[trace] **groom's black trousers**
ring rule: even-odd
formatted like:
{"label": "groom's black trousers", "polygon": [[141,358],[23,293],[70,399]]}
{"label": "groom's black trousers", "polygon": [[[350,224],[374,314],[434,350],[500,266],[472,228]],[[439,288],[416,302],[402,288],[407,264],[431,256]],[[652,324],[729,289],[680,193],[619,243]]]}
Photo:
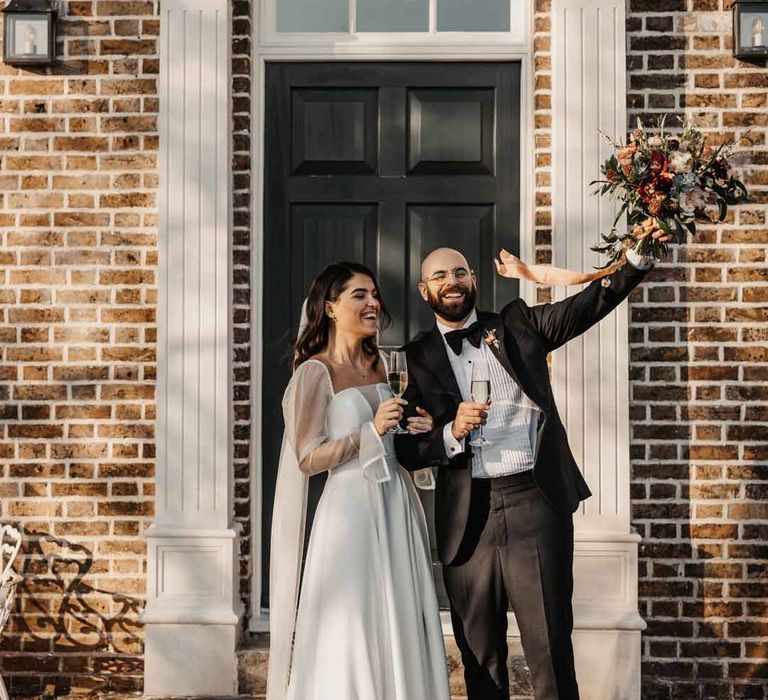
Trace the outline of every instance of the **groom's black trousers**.
{"label": "groom's black trousers", "polygon": [[506,700],[510,697],[507,664],[507,610],[511,606],[516,615],[527,665],[531,672],[536,700],[578,700],[579,694],[575,674],[571,636],[573,624],[572,611],[573,517],[554,511],[534,482],[530,471],[505,477],[473,481],[470,520],[463,549],[464,563],[444,567],[444,579],[451,606],[453,627],[462,657],[469,700]]}

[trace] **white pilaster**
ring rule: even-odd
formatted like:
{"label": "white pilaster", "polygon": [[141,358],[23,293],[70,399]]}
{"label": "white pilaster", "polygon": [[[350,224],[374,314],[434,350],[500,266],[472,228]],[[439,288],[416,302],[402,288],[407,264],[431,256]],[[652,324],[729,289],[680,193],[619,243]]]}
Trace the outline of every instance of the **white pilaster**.
{"label": "white pilaster", "polygon": [[[575,457],[582,467],[593,494],[576,515],[576,533],[574,609],[577,673],[584,700],[626,700],[640,697],[640,634],[645,625],[637,612],[637,534],[631,531],[629,487],[628,340],[627,308],[625,303],[600,324],[553,355],[554,392]],[[609,233],[616,209],[612,203],[594,196],[589,182],[600,177],[600,165],[611,152],[600,131],[622,140],[626,132],[625,0],[553,0],[552,14],[553,114],[553,244],[555,265],[585,270],[604,262],[588,248],[599,240],[599,232]],[[556,300],[575,290],[557,288]]]}
{"label": "white pilaster", "polygon": [[156,518],[148,532],[148,585],[145,621],[145,694],[154,696],[233,695],[237,693],[236,646],[240,608],[238,592],[238,535],[233,520],[233,477],[231,469],[231,342],[230,243],[231,219],[230,128],[230,21],[228,0],[162,0],[160,24],[160,211],[159,234]]}

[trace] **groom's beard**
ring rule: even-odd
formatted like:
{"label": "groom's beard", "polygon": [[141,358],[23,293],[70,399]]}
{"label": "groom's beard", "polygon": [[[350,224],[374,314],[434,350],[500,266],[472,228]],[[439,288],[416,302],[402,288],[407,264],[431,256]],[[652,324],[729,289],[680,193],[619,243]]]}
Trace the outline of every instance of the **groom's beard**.
{"label": "groom's beard", "polygon": [[[469,288],[457,285],[442,289],[438,292],[434,294],[428,289],[428,303],[435,314],[441,318],[451,322],[457,322],[462,320],[468,316],[475,306],[476,294],[476,289],[474,284]],[[448,303],[444,300],[445,295],[456,292],[463,292],[465,295],[460,303]]]}

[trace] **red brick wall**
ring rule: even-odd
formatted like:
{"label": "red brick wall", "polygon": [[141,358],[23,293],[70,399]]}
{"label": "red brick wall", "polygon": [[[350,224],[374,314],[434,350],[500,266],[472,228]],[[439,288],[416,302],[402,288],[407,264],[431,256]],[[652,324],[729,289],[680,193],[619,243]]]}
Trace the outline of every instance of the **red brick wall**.
{"label": "red brick wall", "polygon": [[243,526],[240,538],[240,585],[241,597],[246,607],[245,625],[249,614],[250,604],[252,527],[250,520],[251,498],[250,443],[251,421],[250,409],[251,393],[250,381],[251,365],[250,326],[251,264],[251,61],[251,0],[236,0],[232,3],[233,23],[232,69],[233,106],[233,174],[234,196],[233,267],[233,333],[234,353],[233,357],[234,443],[235,516]]}
{"label": "red brick wall", "polygon": [[696,239],[674,253],[632,297],[630,326],[633,520],[641,535],[640,585],[641,613],[649,623],[643,642],[643,700],[687,698],[765,698],[768,680],[768,526],[768,275],[765,256],[768,249],[768,149],[766,145],[768,75],[764,67],[738,62],[731,57],[731,7],[722,0],[629,0],[627,61],[630,125],[637,115],[649,121],[661,113],[690,115],[711,135],[712,143],[749,133],[743,178],[752,192],[751,203],[732,209],[724,226],[701,227]]}
{"label": "red brick wall", "polygon": [[[551,166],[552,126],[551,103],[551,17],[551,0],[535,0],[534,9],[534,70],[535,74],[534,87],[534,160],[535,173],[534,212],[534,241],[536,262],[543,264],[552,263],[552,228],[551,195],[552,181]],[[551,289],[543,287],[537,289],[537,301],[542,302],[551,301]]]}
{"label": "red brick wall", "polygon": [[157,48],[157,1],[74,1],[61,3],[59,63],[54,69],[20,70],[0,64],[0,403],[0,519],[20,524],[26,535],[22,569],[26,577],[17,609],[2,641],[2,673],[14,694],[37,694],[53,685],[56,693],[90,690],[131,692],[142,686],[142,633],[137,621],[145,593],[145,545],[142,534],[153,515],[156,256]]}

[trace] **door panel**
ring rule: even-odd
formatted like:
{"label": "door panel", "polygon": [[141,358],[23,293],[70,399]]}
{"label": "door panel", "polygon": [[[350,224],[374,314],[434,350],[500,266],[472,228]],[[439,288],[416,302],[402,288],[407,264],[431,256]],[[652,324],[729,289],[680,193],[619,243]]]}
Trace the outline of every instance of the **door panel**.
{"label": "door panel", "polygon": [[377,258],[378,228],[377,206],[369,204],[358,205],[340,204],[297,204],[291,206],[290,230],[291,242],[291,259],[296,262],[291,266],[292,284],[299,289],[307,290],[318,271],[334,261],[350,259],[360,261],[369,266],[375,267]]}
{"label": "door panel", "polygon": [[[398,346],[433,324],[433,316],[417,292],[422,257],[438,246],[462,249],[479,278],[479,307],[496,310],[518,293],[515,281],[496,278],[491,259],[501,246],[517,253],[519,234],[519,109],[520,67],[518,63],[474,63],[337,62],[331,63],[271,63],[266,67],[266,124],[264,280],[262,420],[262,606],[268,607],[269,541],[275,478],[283,427],[280,407],[282,394],[290,376],[290,345],[299,322],[301,304],[316,273],[333,260],[355,260],[375,271],[394,322],[379,338],[383,346]],[[310,479],[308,530],[325,479],[320,474]],[[422,495],[434,544],[432,492]],[[441,604],[447,604],[437,566],[436,581]]]}
{"label": "door panel", "polygon": [[375,89],[359,90],[343,88],[322,90],[308,89],[297,89],[292,92],[292,136],[291,145],[292,175],[372,174],[376,172],[378,135],[377,123],[378,113],[378,95]]}
{"label": "door panel", "polygon": [[[438,247],[446,245],[445,240],[451,240],[450,245],[463,252],[478,278],[478,308],[493,308],[492,289],[486,282],[489,277],[489,264],[494,254],[494,204],[476,205],[446,204],[442,205],[416,205],[409,207],[408,227],[410,256],[409,278],[419,280],[421,262],[428,253]],[[411,337],[423,329],[431,327],[434,317],[430,308],[422,302],[415,284],[410,289],[411,326],[408,333]]]}
{"label": "door panel", "polygon": [[408,145],[409,174],[494,174],[494,91],[490,89],[479,90],[471,89],[420,89],[408,91],[409,140]]}

